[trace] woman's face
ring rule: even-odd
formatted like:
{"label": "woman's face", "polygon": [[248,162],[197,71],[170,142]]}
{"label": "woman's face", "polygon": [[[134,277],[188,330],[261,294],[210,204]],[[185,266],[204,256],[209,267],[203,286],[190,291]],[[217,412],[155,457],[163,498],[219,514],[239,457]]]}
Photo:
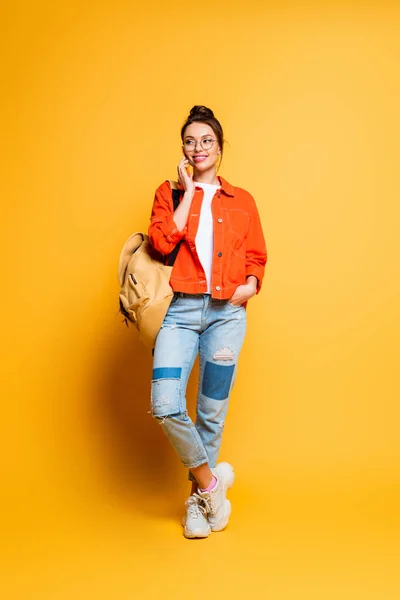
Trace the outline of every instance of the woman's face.
{"label": "woman's face", "polygon": [[[195,122],[187,126],[184,133],[183,146],[183,151],[192,166],[198,171],[204,172],[214,167],[218,159],[220,147],[216,136],[213,130],[207,123]],[[201,140],[206,149],[203,148],[200,142]]]}

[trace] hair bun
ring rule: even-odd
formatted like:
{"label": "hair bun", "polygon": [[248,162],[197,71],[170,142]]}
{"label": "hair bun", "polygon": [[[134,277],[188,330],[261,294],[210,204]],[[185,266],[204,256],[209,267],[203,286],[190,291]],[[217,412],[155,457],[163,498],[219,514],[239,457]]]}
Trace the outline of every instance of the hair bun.
{"label": "hair bun", "polygon": [[207,107],[203,105],[196,105],[191,109],[189,117],[190,119],[197,118],[207,119],[214,118],[214,114],[212,110]]}

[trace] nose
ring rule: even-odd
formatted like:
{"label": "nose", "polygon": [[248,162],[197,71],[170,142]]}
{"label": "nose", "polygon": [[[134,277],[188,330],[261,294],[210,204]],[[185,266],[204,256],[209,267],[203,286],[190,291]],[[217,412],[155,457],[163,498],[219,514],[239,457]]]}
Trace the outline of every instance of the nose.
{"label": "nose", "polygon": [[201,141],[194,140],[195,146],[193,151],[196,152],[197,150],[197,144],[199,144],[200,150],[204,150],[203,149],[201,145]]}

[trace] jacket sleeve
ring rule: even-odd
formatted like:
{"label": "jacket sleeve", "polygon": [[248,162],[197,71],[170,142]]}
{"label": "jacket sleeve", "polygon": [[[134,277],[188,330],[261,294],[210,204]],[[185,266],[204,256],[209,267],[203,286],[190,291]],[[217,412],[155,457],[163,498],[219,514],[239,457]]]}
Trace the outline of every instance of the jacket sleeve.
{"label": "jacket sleeve", "polygon": [[254,200],[251,196],[251,201],[250,220],[247,238],[246,253],[246,277],[252,275],[256,277],[258,281],[257,286],[257,295],[261,288],[265,270],[265,266],[267,261],[267,251],[264,237],[258,211]]}
{"label": "jacket sleeve", "polygon": [[150,241],[154,248],[164,255],[170,254],[180,240],[185,237],[187,230],[186,226],[182,231],[179,231],[177,226],[173,219],[174,212],[171,189],[169,183],[165,182],[156,189],[148,233]]}

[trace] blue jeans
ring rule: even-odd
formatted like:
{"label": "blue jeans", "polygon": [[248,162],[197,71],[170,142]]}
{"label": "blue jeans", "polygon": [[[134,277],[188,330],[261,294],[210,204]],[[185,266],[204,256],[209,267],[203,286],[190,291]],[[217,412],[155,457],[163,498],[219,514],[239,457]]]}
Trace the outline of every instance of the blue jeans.
{"label": "blue jeans", "polygon": [[[159,422],[184,466],[190,469],[206,463],[212,468],[216,465],[220,447],[229,398],[235,380],[238,358],[243,343],[246,327],[246,310],[243,306],[236,307],[224,300],[212,299],[210,295],[192,295],[179,292],[175,293],[157,338],[154,353],[151,401],[151,413]],[[200,357],[200,370],[195,425],[188,415],[185,396],[188,379],[198,352]],[[189,472],[189,479],[195,479]]]}

